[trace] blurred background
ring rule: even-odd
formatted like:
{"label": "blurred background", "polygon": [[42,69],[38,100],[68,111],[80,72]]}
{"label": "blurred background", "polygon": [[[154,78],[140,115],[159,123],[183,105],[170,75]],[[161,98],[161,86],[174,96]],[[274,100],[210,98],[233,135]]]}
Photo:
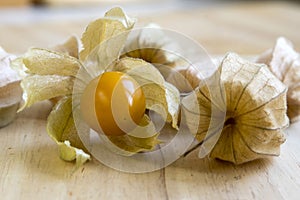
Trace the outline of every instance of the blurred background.
{"label": "blurred background", "polygon": [[300,47],[300,5],[298,1],[249,1],[227,0],[0,0],[0,46],[10,52],[19,54],[25,52],[27,48],[34,46],[37,47],[48,47],[62,42],[71,35],[75,35],[80,37],[86,26],[92,20],[101,17],[107,10],[116,5],[120,6],[131,16],[138,18],[138,22],[136,26],[142,26],[148,23],[154,22],[165,28],[171,29],[187,35],[197,41],[205,47],[210,54],[224,54],[229,51],[233,51],[242,54],[251,55],[260,53],[265,50],[272,47],[277,37],[284,36],[291,40],[298,51]]}

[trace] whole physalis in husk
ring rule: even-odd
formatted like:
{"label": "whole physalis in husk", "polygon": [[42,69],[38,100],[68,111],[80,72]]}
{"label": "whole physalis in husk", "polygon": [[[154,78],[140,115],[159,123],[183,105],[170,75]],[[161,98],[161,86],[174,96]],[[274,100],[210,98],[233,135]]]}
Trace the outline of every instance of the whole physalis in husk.
{"label": "whole physalis in husk", "polygon": [[[241,58],[237,54],[230,53],[223,59],[218,70],[210,77],[204,81],[208,84],[202,84],[196,90],[198,103],[183,100],[183,110],[187,120],[188,125],[192,132],[195,132],[197,138],[207,149],[212,148],[209,152],[210,157],[232,162],[236,164],[240,164],[263,157],[279,155],[280,151],[280,146],[285,140],[283,129],[288,126],[289,122],[286,113],[286,97],[287,89],[284,84],[271,73],[266,65],[253,63],[247,61]],[[210,143],[211,138],[217,138],[215,143]],[[212,144],[211,148],[206,144]],[[223,123],[213,123],[218,121]],[[195,119],[201,119],[196,122]],[[199,112],[194,112],[199,109]]]}
{"label": "whole physalis in husk", "polygon": [[141,121],[145,113],[145,105],[146,107],[145,97],[141,88],[134,79],[124,73],[115,71],[111,71],[109,72],[105,72],[98,77],[92,80],[87,86],[82,95],[80,106],[83,117],[90,127],[99,133],[103,133],[106,135],[115,136],[124,135],[127,133],[132,131]]}

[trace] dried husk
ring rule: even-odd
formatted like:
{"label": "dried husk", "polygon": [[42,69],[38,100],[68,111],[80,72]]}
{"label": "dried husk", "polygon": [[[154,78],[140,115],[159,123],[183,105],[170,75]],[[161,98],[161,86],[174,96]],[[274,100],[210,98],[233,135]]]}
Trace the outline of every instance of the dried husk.
{"label": "dried husk", "polygon": [[[122,72],[133,78],[139,85],[143,91],[146,101],[146,108],[161,114],[162,118],[168,122],[172,123],[173,128],[177,128],[178,114],[180,100],[178,90],[167,83],[165,81],[157,69],[151,64],[140,59],[125,57],[113,63],[109,68],[109,70]],[[99,134],[101,141],[97,145],[104,145],[113,152],[125,156],[130,156],[140,152],[152,151],[160,142],[157,138],[160,134],[159,131],[146,112],[141,122],[137,128],[121,136],[106,136],[103,134]],[[76,80],[73,93],[81,95],[89,82],[89,79],[83,78],[80,77],[85,77],[88,70],[84,70],[80,70],[77,81]],[[79,105],[82,97],[77,95],[73,95],[73,101],[74,105]],[[89,74],[91,75],[90,79],[97,77],[97,74]],[[85,79],[83,86],[81,80]],[[76,119],[82,121],[80,117]],[[76,108],[74,113],[78,112]],[[93,106],[92,108],[91,112],[93,112]],[[84,131],[83,128],[79,129]],[[97,132],[97,127],[95,129]]]}
{"label": "dried husk", "polygon": [[80,61],[74,57],[70,56],[63,52],[57,52],[45,49],[35,48],[31,48],[21,57],[16,60],[14,64],[16,68],[25,72],[26,76],[22,79],[21,84],[23,91],[23,98],[24,102],[20,109],[21,110],[34,104],[37,102],[55,98],[57,102],[56,103],[48,117],[47,122],[47,131],[49,136],[57,143],[60,157],[64,160],[69,161],[76,160],[76,167],[80,166],[85,162],[90,159],[90,155],[87,154],[77,134],[72,114],[72,100],[71,95],[73,90],[73,86],[76,74],[81,65]]}
{"label": "dried husk", "polygon": [[[103,48],[103,51],[99,52],[102,59],[103,59],[107,56],[117,57],[117,55],[121,52],[117,51],[122,48],[127,37],[129,32],[128,31],[132,29],[135,23],[135,19],[129,17],[125,14],[121,8],[116,7],[106,12],[104,17],[91,22],[87,27],[81,38],[83,48],[80,53],[79,57],[81,61],[85,61],[97,46],[101,43],[103,47],[109,43],[103,42],[117,36],[109,44],[113,43],[114,48],[111,48],[111,46],[107,46],[106,48]],[[109,51],[113,49],[115,51]]]}
{"label": "dried husk", "polygon": [[20,100],[21,102],[22,91],[20,85],[20,78],[15,71],[13,71],[10,67],[10,61],[16,57],[7,53],[0,47],[0,127],[6,126],[8,124],[14,119],[19,105]]}
{"label": "dried husk", "polygon": [[113,70],[120,71],[126,73],[132,77],[138,82],[142,89],[144,93],[146,100],[146,108],[157,112],[164,116],[164,112],[168,115],[166,117],[167,122],[172,122],[172,127],[177,129],[178,118],[180,99],[180,94],[177,88],[165,81],[163,77],[160,73],[152,64],[140,59],[126,57],[121,59],[117,62],[113,68]]}
{"label": "dried husk", "polygon": [[[64,54],[78,59],[79,57],[79,42],[77,37],[76,36],[72,36],[67,39],[67,40],[60,44],[53,46],[53,47],[49,49],[52,50],[56,52],[62,53]],[[62,97],[60,97],[56,97],[49,100],[53,103],[54,106],[61,98]],[[75,68],[76,70],[76,67]]]}
{"label": "dried husk", "polygon": [[[83,49],[80,51],[78,60],[76,53],[78,50],[76,40],[72,39],[68,40],[64,45],[54,47],[50,50],[38,48],[32,48],[15,62],[15,68],[24,73],[25,77],[22,82],[24,93],[23,98],[25,102],[22,108],[28,107],[39,101],[56,98],[57,102],[48,117],[47,124],[47,131],[49,135],[58,145],[60,156],[63,160],[70,161],[76,160],[77,166],[81,165],[89,159],[88,149],[85,149],[79,137],[77,128],[75,126],[74,110],[78,108],[79,104],[76,97],[80,97],[82,86],[89,83],[91,77],[98,76],[105,71],[107,71],[112,61],[118,58],[127,38],[128,32],[134,26],[134,20],[127,17],[125,13],[118,7],[112,9],[105,14],[105,17],[91,22],[88,26],[82,37]],[[135,78],[141,81],[148,79],[153,82],[161,82],[162,88],[159,83],[155,88],[149,86],[148,91],[149,95],[153,101],[148,101],[149,104],[153,102],[162,106],[167,110],[167,118],[177,129],[177,122],[179,103],[179,93],[176,88],[165,82],[158,70],[150,64],[148,66],[145,61],[137,59],[130,58],[130,64],[129,68],[136,68],[133,70],[129,70],[133,73],[143,69],[143,67],[138,67],[141,61],[147,66],[148,71],[143,71],[139,74],[136,74]],[[126,155],[130,155],[142,151],[149,151],[156,147],[159,142],[156,128],[149,118],[145,115],[144,120],[137,129],[123,137],[113,138],[108,138],[109,142],[114,144],[114,150],[120,153],[119,149]],[[81,72],[85,73],[82,76],[77,74]],[[124,70],[129,67],[125,63]],[[139,132],[145,129],[149,132]],[[147,74],[146,79],[143,75]]]}
{"label": "dried husk", "polygon": [[201,81],[203,78],[202,74],[192,65],[191,65],[187,67],[177,67],[172,70],[166,77],[166,81],[170,83],[176,87],[180,92],[181,93],[187,93],[191,92],[200,85]]}
{"label": "dried husk", "polygon": [[287,104],[288,108],[287,113],[289,118],[292,123],[300,119],[300,58],[299,53],[294,50],[291,42],[284,38],[280,36],[277,40],[275,45],[273,49],[269,50],[264,53],[258,58],[257,62],[267,64],[271,72],[273,72],[277,78],[278,78],[288,87],[287,98]]}
{"label": "dried husk", "polygon": [[48,117],[47,122],[47,130],[48,134],[57,144],[59,148],[59,154],[62,159],[67,161],[71,161],[76,160],[76,166],[78,167],[87,161],[91,159],[89,154],[85,153],[88,151],[84,147],[77,132],[74,122],[72,111],[72,96],[65,96],[59,100],[52,110]]}
{"label": "dried husk", "polygon": [[[206,84],[201,84],[196,90],[196,94],[198,102],[189,101],[189,95],[183,101],[183,111],[187,119],[188,125],[191,131],[196,133],[196,137],[199,142],[209,142],[210,138],[217,137],[213,134],[219,134],[214,145],[209,153],[209,157],[216,158],[238,164],[265,157],[279,155],[280,151],[280,146],[285,140],[283,129],[288,126],[289,122],[286,113],[286,94],[287,90],[284,84],[273,75],[265,65],[252,63],[244,60],[234,53],[229,53],[222,61],[217,72],[206,80]],[[210,126],[222,118],[222,114],[226,115],[221,126],[217,123],[211,127]],[[206,135],[209,129],[213,129],[210,135]],[[199,113],[195,112],[195,111],[198,106]],[[213,114],[212,110],[218,111]],[[222,86],[225,90],[221,90]]]}
{"label": "dried husk", "polygon": [[174,67],[176,62],[180,58],[172,53],[166,51],[165,49],[171,49],[175,50],[179,48],[175,42],[170,40],[161,29],[157,24],[150,24],[145,27],[137,32],[135,32],[129,36],[128,40],[124,48],[124,52],[125,56],[142,59],[148,62],[153,64],[160,69],[160,66],[165,66]]}
{"label": "dried husk", "polygon": [[68,38],[64,43],[56,45],[50,49],[57,52],[63,53],[70,56],[77,58],[78,58],[79,50],[79,43],[78,39],[74,36],[72,36]]}
{"label": "dried husk", "polygon": [[47,131],[49,136],[57,143],[60,157],[64,160],[69,161],[76,160],[76,168],[88,160],[90,160],[90,156],[85,151],[78,135],[77,135],[72,114],[72,103],[70,95],[72,94],[74,81],[77,72],[81,65],[80,61],[75,57],[78,57],[78,43],[76,37],[70,37],[65,43],[56,46],[52,48],[53,50],[38,48],[31,48],[22,56],[13,61],[13,66],[23,77],[21,84],[23,91],[24,91],[23,96],[24,103],[19,110],[29,107],[37,102],[50,99],[55,105],[48,117],[47,122]]}

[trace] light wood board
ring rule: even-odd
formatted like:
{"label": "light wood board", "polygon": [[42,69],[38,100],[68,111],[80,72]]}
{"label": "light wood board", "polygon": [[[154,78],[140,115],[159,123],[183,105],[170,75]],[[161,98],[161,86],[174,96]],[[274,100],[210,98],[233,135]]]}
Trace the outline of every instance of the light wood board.
{"label": "light wood board", "polygon": [[[55,144],[46,133],[46,118],[51,109],[51,104],[47,102],[42,102],[19,114],[15,122],[4,128],[0,129],[0,199],[129,199],[251,199],[282,199],[295,200],[300,198],[300,123],[294,124],[286,130],[287,142],[283,144],[280,157],[254,161],[243,165],[237,166],[228,163],[206,158],[201,160],[197,158],[197,151],[185,158],[181,158],[166,168],[158,171],[144,174],[129,174],[113,170],[94,160],[86,164],[81,168],[72,174],[75,164],[62,161],[58,156],[57,148]],[[299,51],[300,45],[299,29],[300,25],[300,10],[299,5],[286,3],[275,3],[266,5],[258,3],[249,3],[245,5],[232,5],[174,11],[170,13],[144,16],[140,19],[139,25],[154,21],[164,27],[178,31],[191,37],[200,43],[212,54],[224,54],[228,51],[234,51],[242,55],[257,54],[272,47],[277,37],[283,35],[292,40]],[[29,24],[0,24],[0,44],[10,52],[22,53],[30,46],[46,47],[52,45],[54,41],[61,41],[73,33],[79,35],[84,29],[89,19],[71,21],[67,20],[42,22],[33,22]]]}

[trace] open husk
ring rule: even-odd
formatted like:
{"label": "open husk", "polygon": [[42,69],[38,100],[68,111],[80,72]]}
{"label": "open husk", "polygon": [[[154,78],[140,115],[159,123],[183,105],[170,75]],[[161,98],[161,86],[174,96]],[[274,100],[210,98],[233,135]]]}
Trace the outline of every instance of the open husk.
{"label": "open husk", "polygon": [[[216,73],[203,82],[207,84],[201,84],[196,90],[196,94],[198,102],[189,101],[189,95],[183,99],[183,111],[190,129],[195,135],[199,142],[203,142],[202,146],[210,149],[209,153],[210,157],[232,162],[232,163],[239,164],[267,156],[279,155],[280,151],[280,146],[285,140],[283,129],[288,126],[289,121],[286,115],[286,94],[287,90],[284,84],[273,75],[265,65],[252,63],[244,60],[235,54],[229,53],[222,61],[219,68]],[[209,142],[214,138],[216,142]],[[211,145],[209,148],[207,144]],[[199,110],[199,112],[194,111]]]}
{"label": "open husk", "polygon": [[[60,157],[64,160],[69,161],[76,160],[77,166],[81,166],[85,162],[91,159],[89,147],[80,136],[83,132],[89,134],[90,128],[80,116],[81,97],[88,84],[95,78],[107,71],[117,71],[125,73],[135,79],[141,87],[146,98],[146,108],[161,114],[166,121],[172,124],[173,128],[178,129],[177,123],[179,113],[180,95],[177,89],[166,81],[156,67],[150,63],[140,59],[129,57],[119,58],[126,41],[129,32],[133,27],[135,20],[127,16],[121,8],[116,7],[108,11],[103,18],[98,19],[90,23],[83,34],[81,40],[83,48],[78,54],[78,41],[73,37],[61,45],[54,47],[50,50],[41,48],[31,48],[14,62],[14,67],[25,74],[21,84],[24,93],[23,97],[24,103],[20,110],[28,107],[40,101],[51,99],[55,104],[47,120],[47,131],[49,135],[58,145]],[[107,137],[103,134],[98,134],[101,139],[109,144],[107,145],[113,152],[128,156],[141,152],[152,151],[161,142],[157,139],[159,132],[146,112],[139,126],[124,136],[111,136]],[[86,99],[92,103],[91,99]]]}

